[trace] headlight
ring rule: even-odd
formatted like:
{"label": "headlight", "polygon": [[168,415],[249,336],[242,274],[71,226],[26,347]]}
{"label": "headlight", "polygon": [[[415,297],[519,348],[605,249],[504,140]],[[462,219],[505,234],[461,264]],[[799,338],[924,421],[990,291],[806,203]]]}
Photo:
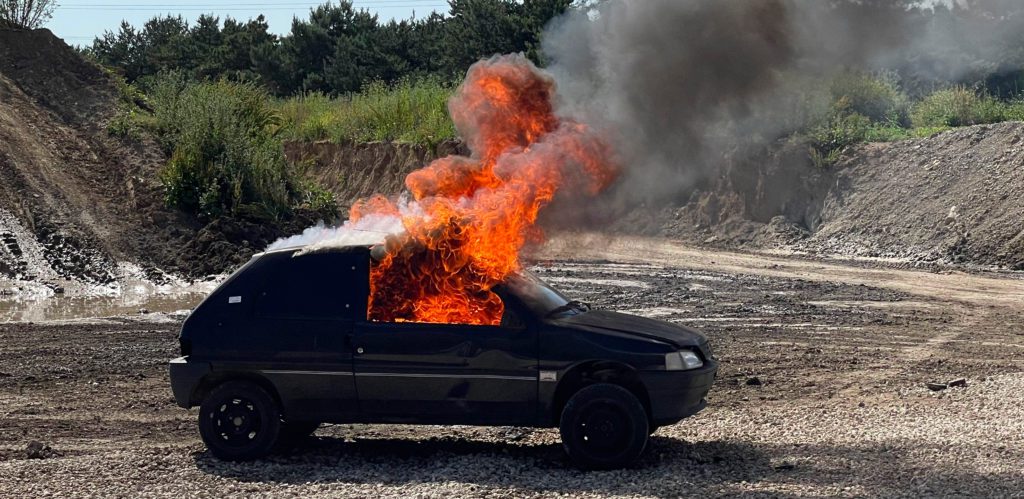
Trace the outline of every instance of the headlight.
{"label": "headlight", "polygon": [[699,368],[703,366],[703,362],[695,352],[688,350],[683,350],[665,355],[665,370],[687,370]]}

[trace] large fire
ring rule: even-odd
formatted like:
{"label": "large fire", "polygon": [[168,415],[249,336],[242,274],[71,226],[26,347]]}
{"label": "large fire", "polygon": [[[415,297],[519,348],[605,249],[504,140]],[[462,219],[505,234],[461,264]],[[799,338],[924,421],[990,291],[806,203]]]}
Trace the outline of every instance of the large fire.
{"label": "large fire", "polygon": [[472,152],[471,157],[448,156],[408,175],[405,183],[414,200],[415,210],[400,210],[397,202],[378,196],[357,202],[352,209],[352,222],[372,215],[401,216],[404,232],[387,238],[383,256],[371,269],[371,293],[368,310],[369,320],[498,325],[503,314],[503,304],[491,289],[520,268],[520,252],[528,242],[541,242],[544,236],[535,224],[540,211],[558,195],[594,195],[608,186],[618,176],[608,148],[599,135],[585,125],[555,116],[553,107],[554,81],[523,56],[500,56],[473,65],[448,105],[456,128]]}

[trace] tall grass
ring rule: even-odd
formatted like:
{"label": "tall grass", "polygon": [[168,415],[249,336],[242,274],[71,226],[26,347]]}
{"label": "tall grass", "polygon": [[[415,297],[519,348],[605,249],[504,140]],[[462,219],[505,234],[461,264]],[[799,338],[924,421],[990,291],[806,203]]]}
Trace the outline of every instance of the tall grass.
{"label": "tall grass", "polygon": [[809,143],[811,160],[820,167],[827,167],[835,162],[846,148],[857,143],[901,140],[927,136],[955,127],[1024,119],[1024,100],[1006,101],[960,86],[938,90],[914,102],[902,91],[891,76],[850,72],[841,74],[829,84],[831,104],[828,109],[812,120],[805,130],[796,135]]}
{"label": "tall grass", "polygon": [[312,141],[317,140],[346,141],[393,141],[432,144],[455,137],[455,130],[447,112],[447,101],[454,89],[453,85],[434,78],[423,78],[418,80],[406,79],[391,85],[380,82],[372,83],[358,93],[335,98],[315,93],[280,101],[275,107],[283,118],[284,134],[285,139]]}
{"label": "tall grass", "polygon": [[1020,102],[1004,102],[984,93],[980,93],[962,86],[958,86],[934,92],[915,105],[912,114],[913,126],[918,127],[953,127],[993,123],[1011,120],[1018,120],[1022,118],[1022,107]]}
{"label": "tall grass", "polygon": [[253,85],[222,81],[194,83],[172,74],[161,78],[151,88],[149,98],[154,113],[144,122],[171,157],[160,176],[166,192],[167,203],[206,218],[227,214],[245,214],[279,219],[304,202],[315,201],[318,205],[304,207],[329,214],[333,209],[333,200],[322,191],[299,180],[293,173],[285,158],[280,137],[281,120],[265,91]]}

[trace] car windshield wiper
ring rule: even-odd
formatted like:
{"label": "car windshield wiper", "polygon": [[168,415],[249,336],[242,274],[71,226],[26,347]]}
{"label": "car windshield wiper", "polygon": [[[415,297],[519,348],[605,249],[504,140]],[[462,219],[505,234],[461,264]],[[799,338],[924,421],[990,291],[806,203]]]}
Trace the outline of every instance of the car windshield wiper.
{"label": "car windshield wiper", "polygon": [[587,303],[575,300],[572,300],[561,306],[555,308],[548,312],[547,316],[552,316],[564,312],[571,310],[576,310],[581,312],[585,312],[591,310],[591,306]]}

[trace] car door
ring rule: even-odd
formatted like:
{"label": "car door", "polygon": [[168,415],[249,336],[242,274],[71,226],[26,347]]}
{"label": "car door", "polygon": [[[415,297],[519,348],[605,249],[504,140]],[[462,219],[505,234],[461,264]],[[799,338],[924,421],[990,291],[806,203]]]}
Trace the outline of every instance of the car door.
{"label": "car door", "polygon": [[534,423],[536,413],[538,372],[537,370],[537,329],[516,317],[517,311],[506,306],[506,326],[481,326],[446,324],[361,322],[356,324],[353,343],[355,379],[361,413],[371,421],[452,424],[526,425]]}
{"label": "car door", "polygon": [[298,420],[349,421],[356,419],[358,411],[355,383],[353,378],[351,337],[357,316],[364,317],[367,288],[367,256],[357,251],[336,251],[301,255],[286,253],[271,256],[278,260],[267,274],[254,306],[251,334],[264,348],[261,373],[275,385],[285,407],[286,415]]}

